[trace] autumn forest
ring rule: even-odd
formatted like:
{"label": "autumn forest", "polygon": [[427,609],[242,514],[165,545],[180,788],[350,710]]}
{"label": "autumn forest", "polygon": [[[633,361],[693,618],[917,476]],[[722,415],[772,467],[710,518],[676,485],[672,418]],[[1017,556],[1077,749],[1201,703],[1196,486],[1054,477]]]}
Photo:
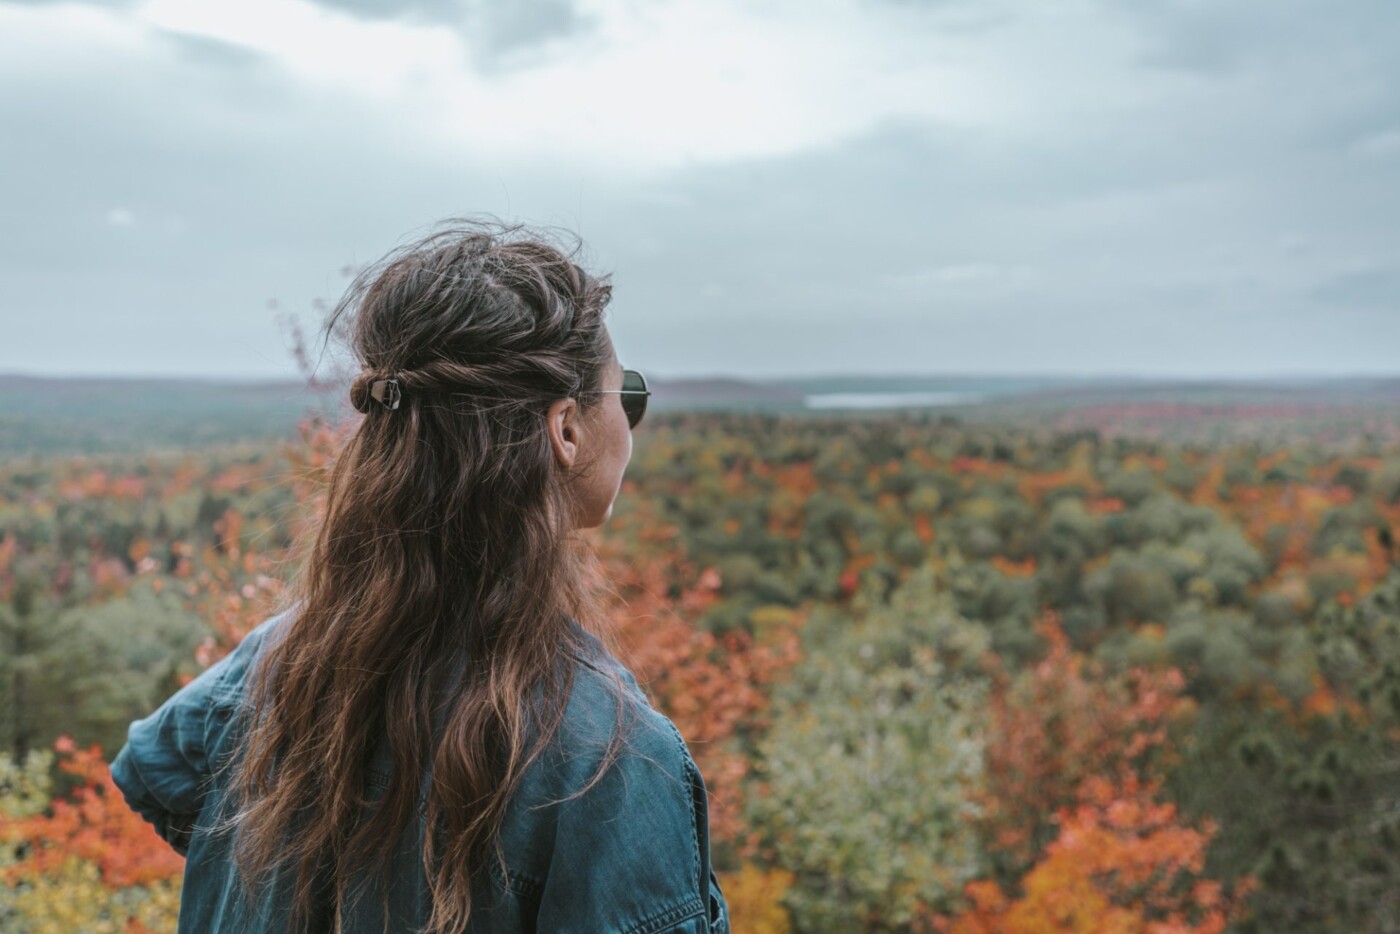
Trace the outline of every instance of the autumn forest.
{"label": "autumn forest", "polygon": [[[738,932],[1380,932],[1400,927],[1400,446],[1360,432],[1341,440],[1157,439],[1081,427],[971,421],[935,412],[808,414],[658,411],[642,425],[611,522],[586,534],[610,596],[613,643],[689,743],[710,788],[713,854]],[[16,456],[0,461],[0,932],[174,931],[183,863],[123,802],[106,772],[132,720],[144,716],[264,619],[290,573],[293,546],[314,524],[326,474],[354,418],[309,417],[294,436],[141,452]]]}

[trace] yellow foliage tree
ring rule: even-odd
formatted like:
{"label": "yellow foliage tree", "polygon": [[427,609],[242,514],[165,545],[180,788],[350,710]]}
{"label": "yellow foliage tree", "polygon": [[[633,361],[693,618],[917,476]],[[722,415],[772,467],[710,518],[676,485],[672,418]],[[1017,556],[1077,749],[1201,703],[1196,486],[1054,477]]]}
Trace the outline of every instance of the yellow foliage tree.
{"label": "yellow foliage tree", "polygon": [[781,902],[795,880],[794,874],[784,869],[764,869],[747,862],[738,872],[723,874],[722,883],[729,909],[732,929],[750,934],[789,934],[791,927],[790,916]]}

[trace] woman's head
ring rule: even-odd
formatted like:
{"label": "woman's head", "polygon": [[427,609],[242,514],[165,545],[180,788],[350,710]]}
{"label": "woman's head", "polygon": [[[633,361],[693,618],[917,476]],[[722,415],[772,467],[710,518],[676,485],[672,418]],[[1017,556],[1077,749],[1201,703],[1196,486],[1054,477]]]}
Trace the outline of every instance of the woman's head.
{"label": "woman's head", "polygon": [[[389,859],[383,844],[416,818],[420,773],[433,768],[426,814],[444,833],[428,835],[425,865],[434,893],[434,929],[459,930],[471,910],[471,877],[485,862],[511,795],[524,772],[557,731],[571,689],[572,657],[589,652],[582,630],[598,628],[600,617],[586,564],[592,555],[572,531],[606,521],[632,447],[620,394],[622,373],[603,321],[610,285],[578,268],[565,252],[521,228],[473,224],[445,229],[396,252],[359,277],[327,322],[327,332],[346,336],[362,369],[351,386],[351,400],[364,415],[336,457],[321,524],[288,591],[291,626],[261,657],[250,696],[253,712],[233,777],[239,860],[250,882],[289,861],[296,867],[299,911],[309,908],[315,879],[328,873],[338,887],[361,867]],[[386,740],[394,766],[388,789],[367,821],[361,821],[366,755]],[[373,390],[379,380],[394,380],[398,400]],[[440,730],[433,716],[444,699]]]}
{"label": "woman's head", "polygon": [[[463,419],[500,434],[492,440],[477,434],[462,459],[486,453],[481,442],[492,441],[500,449],[523,444],[538,463],[552,461],[571,500],[574,527],[592,527],[605,521],[630,453],[630,433],[614,390],[620,388],[621,369],[602,317],[612,289],[605,280],[589,276],[560,249],[519,228],[476,225],[444,229],[399,251],[361,276],[327,322],[329,327],[347,335],[362,370],[350,387],[353,405],[379,424],[361,428],[387,445],[401,440],[405,420],[420,420],[431,434],[450,434]],[[400,399],[393,410],[371,397],[370,386],[379,379],[394,379]],[[520,466],[508,456],[490,458],[497,472]]]}

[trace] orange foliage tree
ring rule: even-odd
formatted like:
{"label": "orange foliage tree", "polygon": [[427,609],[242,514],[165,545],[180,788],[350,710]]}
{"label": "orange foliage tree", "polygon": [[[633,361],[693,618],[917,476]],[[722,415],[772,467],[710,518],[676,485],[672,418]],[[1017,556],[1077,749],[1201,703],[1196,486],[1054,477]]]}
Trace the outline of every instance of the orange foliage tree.
{"label": "orange foliage tree", "polygon": [[140,932],[173,929],[184,862],[127,804],[113,782],[99,747],[80,749],[66,736],[54,742],[61,769],[79,782],[68,798],[54,798],[43,812],[9,817],[0,809],[0,843],[17,847],[18,858],[0,870],[22,922],[38,930],[67,930]]}
{"label": "orange foliage tree", "polygon": [[[283,591],[283,579],[290,571],[289,563],[295,553],[264,553],[243,545],[236,533],[242,519],[230,511],[220,519],[220,531],[225,537],[221,551],[206,550],[200,568],[191,581],[190,592],[197,600],[200,612],[212,631],[197,651],[198,662],[207,667],[234,649],[255,626],[266,619]],[[313,530],[321,515],[329,476],[336,454],[353,427],[353,422],[329,423],[316,417],[299,423],[299,440],[284,447],[283,453],[289,468],[284,480],[291,485],[298,509],[292,531],[293,541],[300,541]]]}
{"label": "orange foliage tree", "polygon": [[1194,827],[1183,824],[1174,804],[1162,801],[1161,769],[1173,756],[1169,727],[1173,718],[1188,714],[1192,704],[1181,696],[1183,680],[1179,672],[1134,670],[1112,678],[1070,649],[1055,613],[1046,613],[1037,628],[1050,646],[1044,658],[1009,685],[1004,680],[991,705],[994,728],[987,748],[982,827],[998,873],[967,887],[968,908],[955,918],[940,920],[939,927],[954,934],[989,934],[993,932],[1098,932],[1110,934],[1214,934],[1239,914],[1247,883],[1237,885],[1228,899],[1217,882],[1203,878],[1205,853],[1217,828],[1209,822]]}
{"label": "orange foliage tree", "polygon": [[[762,731],[772,682],[789,670],[799,658],[797,630],[801,622],[796,614],[752,634],[740,629],[718,636],[692,624],[717,599],[722,580],[713,568],[698,573],[677,555],[625,560],[614,548],[605,547],[604,568],[617,596],[612,611],[613,633],[623,658],[660,709],[674,721],[692,749],[710,792],[710,831],[717,841],[741,843],[741,786],[748,773],[751,755],[741,744],[741,731],[751,735]],[[693,577],[676,598],[667,596],[671,586]]]}
{"label": "orange foliage tree", "polygon": [[1172,718],[1188,713],[1192,703],[1180,695],[1185,681],[1175,668],[1157,672],[1135,669],[1115,678],[1105,678],[1102,671],[1071,649],[1055,612],[1046,612],[1036,628],[1049,647],[1042,659],[1012,682],[1002,675],[990,707],[993,726],[986,751],[986,784],[980,795],[982,831],[1006,878],[1016,878],[1056,833],[1052,818],[1058,809],[1079,803],[1086,780],[1098,776],[1140,775],[1171,754],[1166,730]]}
{"label": "orange foliage tree", "polygon": [[49,813],[22,818],[6,830],[27,841],[27,856],[6,870],[14,878],[26,873],[44,873],[58,868],[72,855],[92,863],[98,868],[103,884],[116,889],[180,876],[184,862],[124,800],[112,780],[99,748],[78,749],[68,737],[62,737],[53,744],[60,757],[59,767],[80,781],[68,800],[52,800]]}
{"label": "orange foliage tree", "polygon": [[1239,915],[1248,885],[1238,885],[1228,898],[1217,882],[1202,878],[1207,847],[1217,828],[1208,822],[1199,827],[1182,826],[1175,805],[1158,801],[1159,783],[1126,774],[1115,780],[1094,775],[1083,782],[1080,803],[1057,811],[1058,835],[1046,848],[1041,859],[1020,882],[1021,895],[1013,898],[995,881],[983,880],[967,886],[968,910],[941,928],[951,934],[1029,934],[1043,932],[1075,932],[1079,934],[1219,934]]}

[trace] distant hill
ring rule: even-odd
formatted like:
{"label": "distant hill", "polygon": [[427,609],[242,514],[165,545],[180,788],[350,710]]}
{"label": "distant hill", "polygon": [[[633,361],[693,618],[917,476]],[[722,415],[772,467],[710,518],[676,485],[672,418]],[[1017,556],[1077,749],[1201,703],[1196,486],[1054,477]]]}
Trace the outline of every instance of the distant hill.
{"label": "distant hill", "polygon": [[0,455],[106,452],[195,447],[211,444],[289,436],[299,419],[310,412],[334,410],[324,395],[312,391],[302,382],[269,382],[175,379],[61,378],[0,375]]}
{"label": "distant hill", "polygon": [[[719,411],[822,415],[933,410],[967,421],[1011,421],[1061,429],[1210,442],[1235,438],[1308,439],[1329,443],[1365,436],[1400,443],[1400,378],[1239,381],[1199,381],[1048,377],[996,377],[838,374],[762,381],[723,377],[696,379],[651,378],[654,414]],[[138,451],[290,437],[298,421],[313,411],[332,416],[349,412],[344,389],[314,390],[301,381],[252,381],[138,378],[60,378],[0,374],[0,456]]]}

